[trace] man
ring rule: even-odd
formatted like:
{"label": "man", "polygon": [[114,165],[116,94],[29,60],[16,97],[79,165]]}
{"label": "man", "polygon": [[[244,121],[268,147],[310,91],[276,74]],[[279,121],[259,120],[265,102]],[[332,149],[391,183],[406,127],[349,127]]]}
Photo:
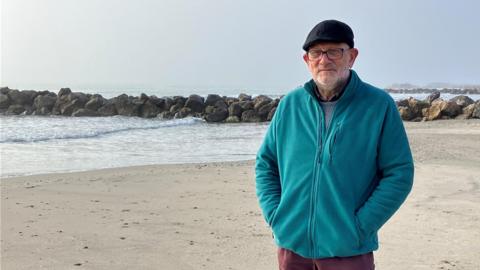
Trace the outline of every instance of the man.
{"label": "man", "polygon": [[357,74],[351,69],[359,52],[354,46],[354,36],[350,27],[341,21],[327,20],[321,22],[311,30],[303,46],[305,53],[303,57],[313,79],[286,95],[281,101],[271,122],[263,143],[257,154],[256,165],[256,184],[257,196],[266,221],[271,226],[278,249],[279,269],[362,270],[374,270],[373,251],[378,249],[377,232],[402,204],[412,187],[414,166],[406,134],[393,99],[385,92],[361,81]]}

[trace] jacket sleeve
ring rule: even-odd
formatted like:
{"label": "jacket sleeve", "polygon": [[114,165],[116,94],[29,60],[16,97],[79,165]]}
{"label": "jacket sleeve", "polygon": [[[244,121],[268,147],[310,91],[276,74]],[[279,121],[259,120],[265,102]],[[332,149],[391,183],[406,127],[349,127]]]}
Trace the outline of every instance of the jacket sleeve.
{"label": "jacket sleeve", "polygon": [[279,112],[277,107],[277,110],[268,128],[263,142],[257,154],[256,159],[255,172],[256,170],[256,194],[264,217],[267,223],[271,226],[273,217],[280,201],[281,193],[281,189],[278,165],[277,157],[276,138],[276,130]]}
{"label": "jacket sleeve", "polygon": [[360,228],[362,235],[367,236],[377,231],[398,209],[405,200],[411,190],[413,183],[414,165],[406,133],[401,119],[395,105],[394,101],[389,96],[389,101],[378,143],[377,150],[377,175],[379,179],[379,183],[365,203],[356,213],[357,219],[357,224]]}

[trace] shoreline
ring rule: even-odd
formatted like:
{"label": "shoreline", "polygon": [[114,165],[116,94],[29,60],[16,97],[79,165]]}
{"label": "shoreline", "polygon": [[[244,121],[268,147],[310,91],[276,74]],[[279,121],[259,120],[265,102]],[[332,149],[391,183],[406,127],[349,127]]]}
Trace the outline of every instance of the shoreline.
{"label": "shoreline", "polygon": [[[418,122],[403,121],[404,125],[408,133],[434,132],[436,129],[440,133],[450,133],[452,136],[466,134],[475,134],[480,135],[480,119],[470,119],[466,120],[452,119],[445,119],[445,120]],[[205,161],[195,162],[185,162],[163,163],[128,165],[129,164],[116,167],[107,167],[88,169],[76,169],[60,171],[45,172],[24,174],[22,175],[10,175],[0,176],[0,180],[8,180],[12,178],[41,175],[64,174],[72,173],[93,172],[101,170],[109,170],[132,168],[146,166],[182,165],[189,165],[215,163],[220,163],[227,162],[225,163],[245,162],[254,161],[255,155],[251,158],[242,159],[236,160],[204,162]],[[430,147],[435,147],[435,146],[430,143]],[[414,149],[411,150],[415,152]]]}
{"label": "shoreline", "polygon": [[[254,160],[238,162],[221,162],[171,165],[148,165],[70,173],[58,173],[16,177],[1,182],[1,267],[7,269],[180,269],[251,269],[264,270],[277,268],[276,249],[270,231],[261,214],[255,194],[254,173]],[[473,269],[480,264],[476,251],[480,249],[480,178],[480,142],[480,120],[419,122],[405,123],[415,161],[415,178],[413,190],[402,207],[381,229],[379,235],[380,249],[374,253],[378,269],[400,270],[409,269]]]}
{"label": "shoreline", "polygon": [[62,175],[88,173],[101,173],[105,171],[115,171],[138,170],[143,168],[147,170],[152,169],[159,167],[182,166],[209,165],[233,165],[237,164],[240,165],[244,165],[244,163],[254,163],[254,159],[245,159],[247,160],[224,161],[201,162],[197,162],[167,163],[149,164],[139,165],[134,165],[115,167],[101,168],[81,170],[64,171],[52,172],[40,173],[36,174],[18,175],[0,177],[0,180],[9,180],[17,178],[32,177],[49,177],[58,175]]}

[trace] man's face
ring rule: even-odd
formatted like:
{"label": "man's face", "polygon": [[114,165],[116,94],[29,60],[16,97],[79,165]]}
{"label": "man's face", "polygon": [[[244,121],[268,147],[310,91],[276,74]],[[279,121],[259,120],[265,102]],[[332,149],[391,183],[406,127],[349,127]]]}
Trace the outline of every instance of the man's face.
{"label": "man's face", "polygon": [[354,48],[350,48],[346,43],[341,43],[321,42],[309,48],[308,52],[304,54],[303,58],[307,65],[312,77],[318,86],[320,86],[324,89],[333,89],[346,79],[348,79],[349,74],[349,70],[352,66],[358,54],[358,50]]}

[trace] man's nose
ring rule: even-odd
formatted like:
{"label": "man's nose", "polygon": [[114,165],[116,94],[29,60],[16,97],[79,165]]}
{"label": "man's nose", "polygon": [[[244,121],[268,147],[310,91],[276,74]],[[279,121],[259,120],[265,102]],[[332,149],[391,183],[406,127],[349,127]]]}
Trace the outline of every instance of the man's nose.
{"label": "man's nose", "polygon": [[326,52],[322,52],[322,53],[318,59],[319,63],[329,63],[333,61],[328,57]]}

